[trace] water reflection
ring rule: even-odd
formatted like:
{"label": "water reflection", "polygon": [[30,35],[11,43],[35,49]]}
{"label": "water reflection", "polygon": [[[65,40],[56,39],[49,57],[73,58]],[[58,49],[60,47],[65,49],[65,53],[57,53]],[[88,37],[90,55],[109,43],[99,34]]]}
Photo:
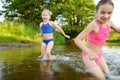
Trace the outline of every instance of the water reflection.
{"label": "water reflection", "polygon": [[[52,53],[58,59],[53,61],[41,61],[37,60],[37,58],[40,54],[40,47],[30,48],[10,49],[8,50],[0,50],[0,80],[96,80],[94,77],[89,74],[88,75],[85,71],[85,67],[81,58],[81,51],[74,45],[56,45],[53,50]],[[113,80],[120,80],[120,76],[119,78],[120,72],[120,46],[114,45],[106,45],[103,49],[103,51],[106,61],[110,68],[111,73],[110,78]]]}
{"label": "water reflection", "polygon": [[2,67],[3,65],[0,61],[0,80],[1,80],[2,76]]}
{"label": "water reflection", "polygon": [[41,61],[40,64],[40,69],[42,77],[41,79],[44,80],[55,80],[54,77],[54,73],[52,69],[52,64],[51,63],[53,62],[49,61]]}

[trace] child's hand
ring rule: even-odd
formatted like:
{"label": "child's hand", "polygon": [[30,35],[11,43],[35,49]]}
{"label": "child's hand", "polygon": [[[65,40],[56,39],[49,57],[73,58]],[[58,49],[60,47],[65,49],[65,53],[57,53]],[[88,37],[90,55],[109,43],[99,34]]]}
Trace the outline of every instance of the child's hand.
{"label": "child's hand", "polygon": [[65,35],[65,37],[69,39],[71,37],[69,35]]}
{"label": "child's hand", "polygon": [[94,60],[99,57],[95,54],[97,53],[89,53],[88,56],[90,60]]}
{"label": "child's hand", "polygon": [[41,35],[41,34],[37,34],[36,37],[42,36]]}

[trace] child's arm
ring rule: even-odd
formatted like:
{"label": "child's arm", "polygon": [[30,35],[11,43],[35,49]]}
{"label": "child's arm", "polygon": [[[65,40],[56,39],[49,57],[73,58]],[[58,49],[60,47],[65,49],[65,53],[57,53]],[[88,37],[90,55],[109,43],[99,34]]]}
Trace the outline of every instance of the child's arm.
{"label": "child's arm", "polygon": [[36,33],[36,37],[38,37],[42,35],[41,33],[37,34]]}
{"label": "child's arm", "polygon": [[86,45],[82,43],[82,41],[89,33],[94,31],[95,27],[93,26],[96,26],[92,23],[93,24],[90,23],[82,32],[78,34],[78,35],[74,40],[75,44],[81,49],[87,53],[89,58],[92,59],[96,59],[97,57],[95,53],[89,49]]}
{"label": "child's arm", "polygon": [[53,26],[54,27],[59,31],[67,38],[69,39],[70,37],[68,34],[67,36],[61,27],[60,27],[52,21],[51,22],[51,23]]}
{"label": "child's arm", "polygon": [[112,29],[117,32],[120,33],[120,27],[115,26],[112,21],[108,22],[110,23],[111,30]]}

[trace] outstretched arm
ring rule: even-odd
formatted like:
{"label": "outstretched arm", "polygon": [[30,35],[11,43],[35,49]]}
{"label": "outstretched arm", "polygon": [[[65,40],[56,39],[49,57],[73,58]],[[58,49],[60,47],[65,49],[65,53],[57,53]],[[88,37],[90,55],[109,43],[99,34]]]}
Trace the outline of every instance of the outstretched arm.
{"label": "outstretched arm", "polygon": [[60,27],[52,21],[51,22],[51,23],[53,26],[54,27],[59,31],[67,38],[69,39],[70,37],[68,34],[67,36],[61,27]]}
{"label": "outstretched arm", "polygon": [[115,26],[112,21],[110,21],[110,25],[111,29],[112,29],[117,32],[120,33],[120,27]]}

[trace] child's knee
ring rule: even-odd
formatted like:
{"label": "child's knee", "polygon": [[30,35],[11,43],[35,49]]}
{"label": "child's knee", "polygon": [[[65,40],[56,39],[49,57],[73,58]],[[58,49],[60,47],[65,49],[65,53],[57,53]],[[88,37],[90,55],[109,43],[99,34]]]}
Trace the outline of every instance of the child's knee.
{"label": "child's knee", "polygon": [[94,66],[96,67],[88,68],[87,72],[92,74],[94,76],[99,80],[105,80],[105,77],[103,71],[98,67],[100,66]]}

